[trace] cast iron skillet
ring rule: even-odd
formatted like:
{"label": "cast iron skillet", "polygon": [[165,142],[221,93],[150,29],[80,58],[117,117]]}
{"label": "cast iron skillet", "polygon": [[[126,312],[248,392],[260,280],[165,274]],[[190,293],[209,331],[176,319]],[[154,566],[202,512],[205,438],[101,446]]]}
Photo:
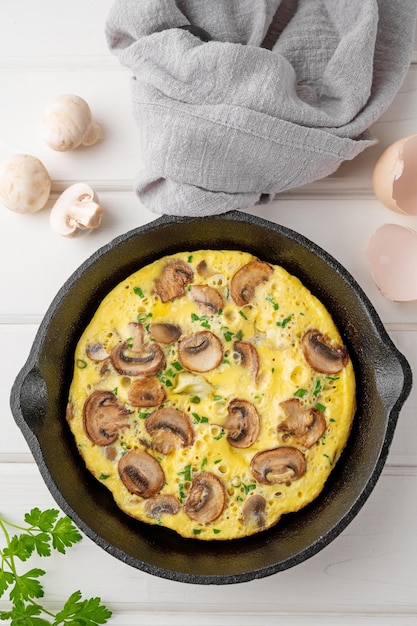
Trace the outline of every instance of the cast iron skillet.
{"label": "cast iron skillet", "polygon": [[[393,436],[399,412],[411,389],[412,377],[409,365],[388,337],[374,309],[356,282],[338,262],[317,246],[297,233],[259,218],[237,212],[231,212],[220,216],[193,219],[164,217],[120,236],[96,252],[68,280],[55,297],[42,322],[27,361],[16,380],[11,393],[12,412],[27,441],[46,483],[57,503],[74,521],[85,534],[115,557],[132,566],[158,576],[187,583],[210,584],[236,583],[267,576],[299,564],[319,551],[337,537],[359,511],[372,491],[384,465]],[[223,542],[206,542],[182,538],[170,530],[141,523],[122,513],[115,504],[109,491],[90,475],[77,451],[65,418],[65,412],[73,365],[73,353],[78,339],[104,296],[118,283],[139,268],[166,254],[204,248],[244,250],[272,263],[281,265],[298,277],[329,309],[351,354],[358,381],[357,412],[348,445],[319,498],[300,512],[287,515],[273,528],[248,538]]]}

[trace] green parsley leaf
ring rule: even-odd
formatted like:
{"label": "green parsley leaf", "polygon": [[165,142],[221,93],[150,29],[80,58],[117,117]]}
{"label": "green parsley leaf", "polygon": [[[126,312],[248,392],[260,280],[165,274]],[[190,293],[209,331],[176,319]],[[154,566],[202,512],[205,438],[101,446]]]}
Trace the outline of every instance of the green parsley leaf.
{"label": "green parsley leaf", "polygon": [[52,545],[59,553],[65,554],[67,548],[81,540],[82,536],[68,517],[61,517],[56,523],[51,533],[52,535]]}
{"label": "green parsley leaf", "polygon": [[[39,556],[50,556],[51,547],[64,554],[67,548],[82,539],[81,534],[67,516],[59,517],[59,511],[54,509],[41,510],[36,507],[24,515],[26,526],[17,526],[0,517],[0,529],[3,533],[6,541],[5,547],[0,550],[0,597],[9,589],[9,599],[12,604],[10,610],[0,612],[0,621],[7,621],[13,626],[51,626],[50,618],[54,619],[54,626],[66,625],[81,626],[95,626],[106,623],[112,613],[101,602],[100,598],[94,598],[82,601],[80,591],[72,594],[62,610],[56,615],[39,604],[34,600],[44,598],[44,590],[39,579],[46,574],[41,568],[33,568],[22,574],[18,573],[16,559],[24,562],[36,551]],[[22,534],[9,537],[8,526],[19,530]],[[49,619],[43,619],[42,614],[46,614]]]}
{"label": "green parsley leaf", "polygon": [[63,609],[56,616],[56,624],[69,624],[87,626],[95,626],[106,623],[112,614],[106,607],[100,604],[101,600],[97,597],[86,600],[82,600],[80,591],[75,591],[69,598],[65,604]]}
{"label": "green parsley leaf", "polygon": [[9,595],[10,600],[14,602],[18,600],[24,601],[33,598],[40,598],[44,596],[44,592],[41,583],[36,579],[46,574],[45,571],[38,568],[35,568],[18,577],[14,587]]}

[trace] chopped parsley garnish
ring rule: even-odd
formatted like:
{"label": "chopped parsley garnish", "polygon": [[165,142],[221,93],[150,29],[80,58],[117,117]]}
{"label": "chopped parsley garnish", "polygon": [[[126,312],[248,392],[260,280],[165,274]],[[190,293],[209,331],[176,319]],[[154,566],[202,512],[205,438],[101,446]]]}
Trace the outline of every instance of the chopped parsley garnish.
{"label": "chopped parsley garnish", "polygon": [[270,303],[272,304],[274,310],[276,311],[279,309],[279,305],[274,299],[272,295],[268,294],[266,297],[266,300]]}
{"label": "chopped parsley garnish", "polygon": [[320,378],[317,378],[313,392],[313,396],[316,397],[318,396],[322,389],[322,384]]}
{"label": "chopped parsley garnish", "polygon": [[247,485],[243,483],[241,483],[242,488],[243,487],[246,496],[247,495],[253,490],[256,489],[256,484],[251,484]]}
{"label": "chopped parsley garnish", "polygon": [[296,390],[293,395],[298,398],[303,398],[308,392],[307,390],[303,388],[300,388]]}
{"label": "chopped parsley garnish", "polygon": [[183,476],[185,482],[191,482],[192,478],[191,464],[189,464],[185,466],[183,471],[179,472],[178,471],[178,475]]}
{"label": "chopped parsley garnish", "polygon": [[284,318],[283,320],[279,321],[276,322],[276,325],[282,328],[285,328],[293,318],[293,314],[290,314],[290,315]]}
{"label": "chopped parsley garnish", "polygon": [[199,321],[202,327],[209,329],[211,328],[209,321],[209,319],[207,315],[198,316],[197,314],[193,313],[191,313],[191,322],[195,322]]}
{"label": "chopped parsley garnish", "polygon": [[141,298],[145,298],[144,293],[141,287],[138,286],[133,288],[134,293]]}

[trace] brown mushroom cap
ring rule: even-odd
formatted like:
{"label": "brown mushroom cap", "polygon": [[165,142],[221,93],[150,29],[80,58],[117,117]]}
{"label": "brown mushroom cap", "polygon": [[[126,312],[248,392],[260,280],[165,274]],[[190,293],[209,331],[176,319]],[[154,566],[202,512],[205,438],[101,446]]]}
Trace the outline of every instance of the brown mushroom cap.
{"label": "brown mushroom cap", "polygon": [[198,263],[197,268],[197,273],[201,276],[207,278],[208,278],[216,274],[216,272],[208,267],[207,261],[203,259]]}
{"label": "brown mushroom cap", "polygon": [[190,290],[190,295],[202,313],[210,315],[218,313],[223,307],[223,301],[222,297],[218,291],[212,287],[207,285],[193,285]]}
{"label": "brown mushroom cap", "polygon": [[314,329],[309,329],[303,336],[301,340],[301,345],[302,351],[307,362],[315,371],[331,375],[340,372],[346,365],[349,359],[348,353],[345,346],[332,343],[329,338],[318,330]]}
{"label": "brown mushroom cap", "polygon": [[95,390],[86,400],[83,407],[83,421],[84,429],[89,439],[94,443],[101,446],[107,446],[116,440],[120,429],[128,426],[127,417],[131,412],[127,409],[118,403],[117,398],[112,392],[103,390]]}
{"label": "brown mushroom cap", "polygon": [[180,505],[177,499],[173,495],[167,494],[159,494],[147,500],[145,507],[145,512],[147,516],[153,518],[158,519],[162,514],[176,515],[180,509]]}
{"label": "brown mushroom cap", "polygon": [[90,360],[98,362],[103,361],[110,356],[101,343],[94,343],[96,344],[91,344],[86,347],[86,354]]}
{"label": "brown mushroom cap", "polygon": [[154,374],[161,370],[165,364],[165,358],[162,350],[158,344],[150,342],[142,344],[138,350],[133,349],[140,346],[134,346],[134,340],[132,347],[126,341],[116,345],[112,350],[110,355],[111,363],[118,373],[129,376],[148,375]]}
{"label": "brown mushroom cap", "polygon": [[162,468],[158,461],[146,451],[138,449],[133,449],[122,456],[118,464],[119,475],[122,481],[129,492],[142,497],[147,498],[156,494],[161,490],[165,482],[165,476]]}
{"label": "brown mushroom cap", "polygon": [[169,454],[172,450],[181,448],[190,447],[194,441],[194,430],[190,420],[187,414],[172,407],[165,407],[155,411],[146,419],[145,424],[146,430],[152,437],[152,444],[155,449],[163,454]]}
{"label": "brown mushroom cap", "polygon": [[129,388],[128,397],[130,404],[135,407],[152,407],[157,406],[163,403],[166,397],[166,393],[164,385],[154,376],[138,379],[133,381]]}
{"label": "brown mushroom cap", "polygon": [[182,332],[181,327],[175,324],[165,323],[153,323],[150,328],[150,334],[153,339],[159,343],[166,344],[172,343],[178,340]]}
{"label": "brown mushroom cap", "polygon": [[243,366],[249,369],[254,379],[256,379],[258,374],[259,368],[259,358],[258,353],[254,345],[249,342],[241,340],[234,342],[234,349],[240,357],[240,361]]}
{"label": "brown mushroom cap", "polygon": [[269,485],[291,482],[301,477],[306,472],[306,461],[304,456],[301,451],[293,447],[283,446],[277,448],[259,452],[253,458],[251,462],[251,470],[256,480],[261,483]]}
{"label": "brown mushroom cap", "polygon": [[327,426],[325,418],[322,412],[312,407],[308,408],[304,408],[298,398],[293,398],[279,403],[283,409],[286,416],[285,420],[278,424],[278,430],[283,431],[294,437],[299,444],[309,449],[314,443],[320,439],[326,430]]}
{"label": "brown mushroom cap", "polygon": [[230,445],[237,448],[247,448],[253,445],[259,436],[260,428],[260,420],[259,415],[254,405],[245,400],[235,399],[228,404],[228,418],[224,426],[229,432],[227,440]]}
{"label": "brown mushroom cap", "polygon": [[184,337],[179,343],[178,350],[178,357],[182,366],[192,371],[199,372],[206,372],[215,368],[221,363],[223,356],[223,350],[221,342],[216,335],[209,331],[202,331]]}
{"label": "brown mushroom cap", "polygon": [[222,513],[226,504],[226,491],[220,479],[213,474],[208,472],[204,472],[193,479],[189,493],[184,505],[184,512],[192,519],[200,523],[205,524],[209,523],[217,519]]}
{"label": "brown mushroom cap", "polygon": [[266,501],[264,497],[258,494],[256,494],[249,497],[245,502],[243,506],[242,513],[243,523],[245,526],[254,527],[260,529],[264,528],[266,521],[265,510],[266,512]]}
{"label": "brown mushroom cap", "polygon": [[267,263],[258,260],[254,260],[241,267],[234,275],[231,280],[230,287],[231,295],[235,303],[239,306],[243,306],[249,303],[254,297],[256,287],[269,279],[273,272],[273,267]]}
{"label": "brown mushroom cap", "polygon": [[154,291],[160,298],[162,302],[167,302],[185,294],[185,285],[193,279],[194,275],[192,268],[183,261],[179,259],[172,259],[166,264],[159,277],[155,280]]}

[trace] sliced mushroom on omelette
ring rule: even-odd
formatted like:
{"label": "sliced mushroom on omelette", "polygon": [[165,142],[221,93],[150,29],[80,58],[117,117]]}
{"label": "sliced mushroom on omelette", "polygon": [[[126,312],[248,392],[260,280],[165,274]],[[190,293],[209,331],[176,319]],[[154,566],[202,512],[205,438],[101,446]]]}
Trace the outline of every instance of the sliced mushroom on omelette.
{"label": "sliced mushroom on omelette", "polygon": [[121,282],[104,298],[76,347],[67,419],[87,469],[110,490],[118,506],[129,515],[145,523],[162,525],[186,537],[208,540],[246,537],[275,525],[283,514],[297,511],[317,497],[340,456],[349,435],[355,409],[355,378],[351,360],[332,318],[321,302],[297,279],[280,266],[273,265],[242,251],[201,250],[166,256],[142,268]]}

